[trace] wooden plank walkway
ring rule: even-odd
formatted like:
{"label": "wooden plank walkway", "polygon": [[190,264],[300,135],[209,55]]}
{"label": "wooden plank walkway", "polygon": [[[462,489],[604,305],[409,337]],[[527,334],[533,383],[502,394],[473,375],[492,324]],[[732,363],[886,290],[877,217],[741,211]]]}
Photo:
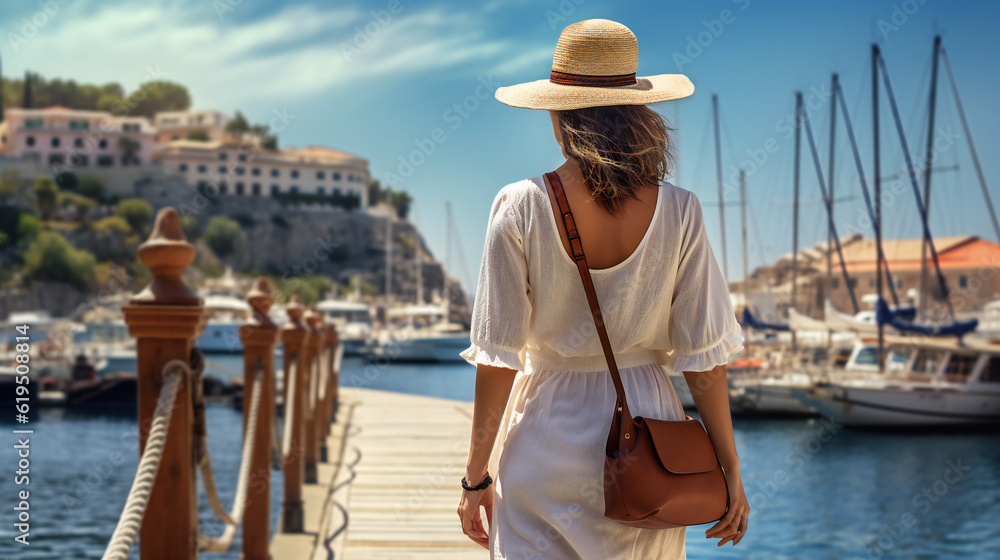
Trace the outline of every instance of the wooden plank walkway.
{"label": "wooden plank walkway", "polygon": [[460,494],[458,482],[464,473],[471,431],[472,404],[448,400],[367,389],[342,388],[340,412],[332,434],[328,440],[329,461],[319,465],[319,484],[306,486],[304,493],[306,516],[306,533],[295,535],[276,534],[270,547],[274,560],[311,558],[315,560],[355,560],[412,559],[468,560],[489,558],[488,552],[471,541],[462,533],[456,511]]}

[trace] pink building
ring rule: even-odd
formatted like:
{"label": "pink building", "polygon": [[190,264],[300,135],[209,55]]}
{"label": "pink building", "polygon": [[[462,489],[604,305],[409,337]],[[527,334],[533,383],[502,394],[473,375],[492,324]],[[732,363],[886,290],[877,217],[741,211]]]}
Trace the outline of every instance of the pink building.
{"label": "pink building", "polygon": [[87,170],[116,168],[151,164],[155,143],[155,129],[145,117],[117,117],[108,112],[70,109],[58,106],[41,109],[24,109],[10,108],[5,111],[5,119],[0,125],[0,153],[32,160],[41,168],[50,167],[54,173],[62,171],[86,172]]}

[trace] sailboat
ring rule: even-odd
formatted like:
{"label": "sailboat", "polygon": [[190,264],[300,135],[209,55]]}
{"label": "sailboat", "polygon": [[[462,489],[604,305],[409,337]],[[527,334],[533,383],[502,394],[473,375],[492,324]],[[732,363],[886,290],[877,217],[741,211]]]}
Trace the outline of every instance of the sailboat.
{"label": "sailboat", "polygon": [[[443,293],[431,303],[424,302],[422,269],[423,257],[418,240],[415,240],[416,299],[413,304],[386,308],[386,322],[392,327],[384,332],[370,356],[374,359],[388,359],[398,362],[444,362],[465,363],[460,353],[468,347],[471,333],[462,325],[451,321],[451,298],[449,277],[445,276]],[[446,203],[446,236],[447,244],[446,269],[450,268],[453,219],[450,203]]]}

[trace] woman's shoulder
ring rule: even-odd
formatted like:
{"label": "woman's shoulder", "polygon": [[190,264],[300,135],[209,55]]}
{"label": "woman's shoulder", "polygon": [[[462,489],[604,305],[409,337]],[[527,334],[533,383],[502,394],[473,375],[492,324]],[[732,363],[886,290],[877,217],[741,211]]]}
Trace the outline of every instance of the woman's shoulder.
{"label": "woman's shoulder", "polygon": [[674,210],[681,216],[686,216],[694,208],[700,208],[700,204],[696,195],[691,191],[675,185],[667,180],[661,182],[662,201],[664,205]]}

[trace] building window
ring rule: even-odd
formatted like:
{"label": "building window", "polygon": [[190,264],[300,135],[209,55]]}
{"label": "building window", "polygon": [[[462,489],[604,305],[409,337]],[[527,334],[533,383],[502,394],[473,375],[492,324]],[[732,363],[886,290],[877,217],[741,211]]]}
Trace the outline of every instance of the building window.
{"label": "building window", "polygon": [[272,184],[271,187],[270,191],[272,196],[277,196],[280,192],[279,186],[275,184]]}
{"label": "building window", "polygon": [[876,281],[874,277],[869,279],[869,288],[874,288],[876,284]]}
{"label": "building window", "polygon": [[51,146],[55,148],[60,146],[61,141],[59,137],[52,137],[51,140]]}
{"label": "building window", "polygon": [[99,148],[102,149],[106,149],[108,145],[108,143],[106,139],[101,139],[98,143]]}
{"label": "building window", "polygon": [[31,147],[35,145],[35,138],[32,136],[27,136],[25,140],[27,146]]}
{"label": "building window", "polygon": [[296,185],[292,185],[289,190],[289,192],[293,194],[297,194],[298,192],[298,186]]}
{"label": "building window", "polygon": [[968,276],[966,275],[961,275],[959,278],[959,288],[962,289],[968,289]]}
{"label": "building window", "polygon": [[299,171],[297,170],[291,170],[290,174],[291,178],[298,178],[299,176]]}
{"label": "building window", "polygon": [[84,146],[84,142],[83,138],[76,138],[74,141],[74,147],[77,148],[83,148]]}
{"label": "building window", "polygon": [[254,176],[259,176],[260,174],[260,168],[252,168],[251,174]]}
{"label": "building window", "polygon": [[224,165],[220,165],[222,166],[219,166],[218,170],[220,174],[226,174],[227,172],[227,167]]}
{"label": "building window", "polygon": [[243,175],[244,173],[244,169],[242,166],[238,166],[234,168],[234,170],[236,175]]}
{"label": "building window", "polygon": [[277,169],[272,169],[271,172],[271,176],[274,177],[279,177],[280,173],[281,172]]}
{"label": "building window", "polygon": [[172,141],[175,141],[180,139],[180,136],[178,135],[173,135],[171,138]]}
{"label": "building window", "polygon": [[325,195],[325,188],[321,186],[319,186],[318,188],[317,186],[316,193],[319,195]]}
{"label": "building window", "polygon": [[27,129],[41,129],[43,126],[43,120],[39,118],[34,118],[30,119],[26,119],[24,126]]}
{"label": "building window", "polygon": [[81,120],[71,120],[69,123],[70,130],[89,130],[89,121]]}
{"label": "building window", "polygon": [[831,278],[831,289],[838,289],[839,287],[839,278],[833,277],[835,278]]}
{"label": "building window", "polygon": [[71,155],[70,164],[74,167],[86,167],[88,164],[88,156],[79,154]]}
{"label": "building window", "polygon": [[325,177],[325,173],[322,171],[317,171],[316,174],[316,179],[321,180],[323,180]]}
{"label": "building window", "polygon": [[122,130],[125,132],[139,132],[140,128],[139,124],[135,123],[126,123],[122,125]]}
{"label": "building window", "polygon": [[64,164],[65,162],[65,154],[50,154],[48,160],[49,165]]}
{"label": "building window", "polygon": [[227,182],[221,181],[218,184],[219,194],[223,194],[227,193],[228,187],[226,183]]}
{"label": "building window", "polygon": [[244,162],[248,159],[247,158],[246,154],[242,153],[241,152],[238,156],[239,161]]}
{"label": "building window", "polygon": [[220,152],[218,155],[219,159],[222,160],[226,160],[228,156],[225,152]]}
{"label": "building window", "polygon": [[244,193],[244,183],[238,181],[235,185],[235,194],[239,195],[243,195]]}
{"label": "building window", "polygon": [[207,166],[203,165],[199,165],[197,169],[199,173],[206,173],[207,171]]}
{"label": "building window", "polygon": [[114,157],[110,155],[98,155],[97,158],[97,166],[102,167],[110,167],[114,165]]}
{"label": "building window", "polygon": [[850,278],[849,281],[849,286],[853,289],[857,288],[857,278]]}
{"label": "building window", "polygon": [[188,171],[188,165],[185,163],[181,163],[178,167],[179,171],[183,173]]}
{"label": "building window", "polygon": [[341,179],[341,175],[339,172],[335,172],[334,174],[333,172],[333,179],[336,181],[340,181]]}
{"label": "building window", "polygon": [[252,186],[252,194],[258,197],[261,193],[261,187],[260,183],[253,183]]}
{"label": "building window", "polygon": [[333,189],[333,195],[334,197],[338,197],[342,195],[341,190],[340,188],[337,188]]}

